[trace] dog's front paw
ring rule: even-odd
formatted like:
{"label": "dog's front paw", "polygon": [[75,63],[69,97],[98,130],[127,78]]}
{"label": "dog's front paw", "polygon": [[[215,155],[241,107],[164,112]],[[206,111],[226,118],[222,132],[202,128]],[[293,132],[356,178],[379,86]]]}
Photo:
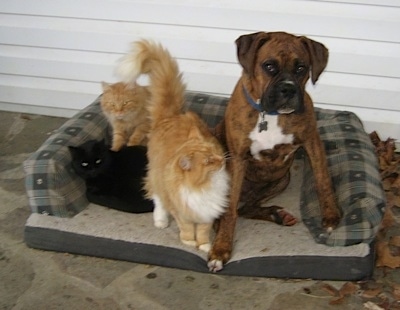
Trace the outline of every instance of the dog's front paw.
{"label": "dog's front paw", "polygon": [[215,259],[213,260],[209,260],[207,266],[208,264],[209,271],[214,272],[215,272],[219,271],[223,269],[223,262],[220,260]]}
{"label": "dog's front paw", "polygon": [[322,220],[322,226],[325,228],[326,232],[330,234],[339,224],[341,220],[341,216],[339,212],[330,212],[330,213],[325,215]]}
{"label": "dog's front paw", "polygon": [[214,246],[210,249],[209,253],[207,266],[208,264],[209,271],[214,272],[215,272],[219,271],[223,269],[223,265],[229,260],[231,255],[231,251],[227,249],[219,249],[221,250],[216,249],[214,244]]}

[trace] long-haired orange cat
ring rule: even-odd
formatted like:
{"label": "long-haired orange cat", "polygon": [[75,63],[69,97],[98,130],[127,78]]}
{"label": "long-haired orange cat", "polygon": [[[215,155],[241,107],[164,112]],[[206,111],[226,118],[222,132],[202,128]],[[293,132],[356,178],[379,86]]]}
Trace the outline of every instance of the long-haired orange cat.
{"label": "long-haired orange cat", "polygon": [[151,127],[148,144],[148,173],[145,183],[145,187],[148,197],[153,199],[155,204],[154,215],[154,223],[156,227],[163,228],[169,226],[169,213],[173,216],[176,221],[180,231],[180,240],[187,245],[195,246],[204,251],[208,252],[210,248],[210,233],[214,220],[224,212],[227,205],[227,196],[229,184],[229,177],[226,171],[224,152],[216,138],[212,135],[207,126],[196,113],[183,111],[185,87],[177,63],[161,45],[142,40],[134,43],[132,51],[123,58],[118,68],[120,76],[127,82],[135,81],[140,74],[147,73],[150,78],[150,86],[151,98],[148,102],[148,108],[150,115]]}
{"label": "long-haired orange cat", "polygon": [[104,114],[107,118],[113,130],[112,137],[112,151],[118,151],[125,145],[129,146],[138,145],[146,145],[148,132],[150,127],[146,105],[148,99],[150,95],[148,88],[137,84],[127,84],[120,82],[113,84],[102,82],[103,94],[101,98],[101,107]]}

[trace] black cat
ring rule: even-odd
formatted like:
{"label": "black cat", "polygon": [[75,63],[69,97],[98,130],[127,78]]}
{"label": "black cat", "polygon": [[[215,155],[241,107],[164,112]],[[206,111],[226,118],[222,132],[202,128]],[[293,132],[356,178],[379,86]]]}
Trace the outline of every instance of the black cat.
{"label": "black cat", "polygon": [[146,174],[147,158],[146,153],[148,149],[144,146],[134,146],[126,147],[117,152],[111,151],[104,141],[90,140],[77,147],[68,146],[72,157],[72,168],[77,174],[85,180],[87,188],[86,195],[89,201],[104,206],[126,212],[135,213],[139,213],[152,212],[154,207],[153,202],[144,197],[145,192],[142,188],[143,184],[143,178]]}

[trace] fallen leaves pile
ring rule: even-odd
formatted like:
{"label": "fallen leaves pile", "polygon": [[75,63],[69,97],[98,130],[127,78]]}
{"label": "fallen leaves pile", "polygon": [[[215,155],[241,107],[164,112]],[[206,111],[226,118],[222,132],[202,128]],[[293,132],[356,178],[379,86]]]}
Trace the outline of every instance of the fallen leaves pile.
{"label": "fallen leaves pile", "polygon": [[329,305],[338,306],[339,310],[341,305],[347,305],[352,303],[352,300],[356,305],[355,299],[362,302],[364,309],[371,310],[396,310],[400,309],[400,284],[393,284],[389,287],[386,283],[382,283],[372,280],[367,281],[351,282],[345,282],[339,290],[330,284],[323,282],[319,282],[309,287],[304,288],[303,290],[306,295],[320,298],[325,297],[329,298]]}
{"label": "fallen leaves pile", "polygon": [[329,305],[343,305],[351,302],[352,299],[362,300],[363,308],[369,310],[400,310],[400,197],[400,154],[395,152],[395,140],[390,138],[384,141],[381,140],[376,132],[371,132],[370,137],[375,147],[379,163],[382,182],[386,195],[387,201],[385,212],[379,232],[376,239],[376,267],[374,271],[374,279],[364,281],[352,282],[346,282],[338,289],[328,283],[322,282],[318,282],[312,286],[304,288],[304,294],[310,296],[323,294],[329,298]]}
{"label": "fallen leaves pile", "polygon": [[393,139],[381,140],[376,132],[372,132],[370,137],[376,149],[379,162],[381,177],[387,200],[385,212],[379,233],[378,233],[376,246],[377,256],[376,267],[383,267],[396,268],[400,267],[400,155],[395,153],[395,142]]}

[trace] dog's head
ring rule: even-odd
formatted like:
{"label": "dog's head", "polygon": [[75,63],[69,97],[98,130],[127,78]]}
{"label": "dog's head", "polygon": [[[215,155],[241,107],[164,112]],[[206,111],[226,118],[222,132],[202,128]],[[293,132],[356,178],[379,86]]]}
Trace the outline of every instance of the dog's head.
{"label": "dog's head", "polygon": [[303,36],[296,36],[282,32],[258,32],[251,34],[240,36],[236,41],[238,59],[251,86],[252,93],[259,95],[261,110],[271,114],[275,114],[302,113],[304,109],[304,101],[305,85],[311,74],[311,80],[314,85],[327,64],[328,58],[328,51],[326,47],[320,43]]}

